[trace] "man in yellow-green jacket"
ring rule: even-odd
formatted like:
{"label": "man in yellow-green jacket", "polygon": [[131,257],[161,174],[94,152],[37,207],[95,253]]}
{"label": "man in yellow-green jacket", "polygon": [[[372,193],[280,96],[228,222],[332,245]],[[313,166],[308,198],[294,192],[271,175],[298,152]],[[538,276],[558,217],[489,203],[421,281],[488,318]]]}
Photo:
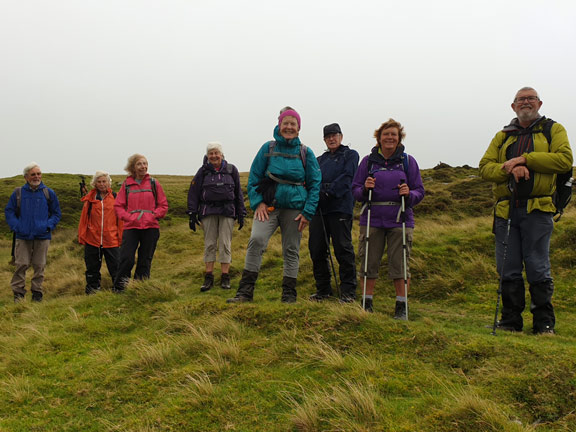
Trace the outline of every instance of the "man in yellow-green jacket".
{"label": "man in yellow-green jacket", "polygon": [[501,281],[502,315],[497,328],[512,331],[521,331],[523,327],[522,313],[525,307],[525,294],[522,270],[525,269],[531,297],[530,311],[533,315],[533,333],[538,334],[554,334],[555,316],[551,301],[554,288],[550,267],[549,254],[550,239],[553,229],[553,215],[556,209],[552,199],[556,186],[556,175],[571,170],[573,158],[566,131],[563,126],[539,114],[542,103],[536,90],[530,87],[523,87],[517,93],[511,106],[518,117],[496,134],[479,164],[481,177],[494,183],[493,192],[496,200],[494,230],[496,242],[496,262]]}

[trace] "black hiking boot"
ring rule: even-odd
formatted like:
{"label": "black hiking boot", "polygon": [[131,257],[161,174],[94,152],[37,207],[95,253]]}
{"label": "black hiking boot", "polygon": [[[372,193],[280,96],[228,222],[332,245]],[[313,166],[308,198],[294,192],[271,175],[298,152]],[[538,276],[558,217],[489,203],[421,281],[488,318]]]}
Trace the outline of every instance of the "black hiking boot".
{"label": "black hiking boot", "polygon": [[284,275],[282,283],[282,291],[281,302],[286,303],[295,303],[297,300],[297,294],[296,287],[297,279],[285,276]]}
{"label": "black hiking boot", "polygon": [[86,296],[87,295],[91,295],[101,291],[101,287],[99,286],[91,286],[87,285],[85,289]]}
{"label": "black hiking boot", "polygon": [[221,288],[224,289],[231,289],[230,276],[228,273],[222,273],[221,276]]}
{"label": "black hiking boot", "polygon": [[406,302],[396,301],[395,307],[394,318],[394,319],[401,320],[407,320],[406,306]]}
{"label": "black hiking boot", "polygon": [[33,291],[32,294],[32,302],[42,302],[43,297],[43,293],[38,291]]}
{"label": "black hiking boot", "polygon": [[19,303],[24,301],[25,299],[25,295],[20,293],[14,293],[14,303]]}
{"label": "black hiking boot", "polygon": [[249,302],[253,301],[253,295],[256,281],[258,277],[258,272],[252,272],[245,269],[244,268],[243,272],[236,295],[232,298],[226,300],[227,303],[238,303]]}
{"label": "black hiking boot", "polygon": [[329,294],[322,294],[317,292],[311,295],[310,294],[309,300],[312,301],[321,302],[325,300],[330,298],[332,296]]}
{"label": "black hiking boot", "polygon": [[496,325],[496,329],[499,330],[511,332],[522,332],[522,327],[518,322],[520,321],[514,319],[510,320],[507,320],[503,318],[502,319],[498,321]]}
{"label": "black hiking boot", "polygon": [[371,298],[365,298],[364,303],[364,311],[372,313],[373,311],[373,299]]}
{"label": "black hiking boot", "polygon": [[214,277],[212,273],[205,273],[205,277],[204,282],[200,289],[201,292],[205,292],[209,290],[213,287],[214,281]]}

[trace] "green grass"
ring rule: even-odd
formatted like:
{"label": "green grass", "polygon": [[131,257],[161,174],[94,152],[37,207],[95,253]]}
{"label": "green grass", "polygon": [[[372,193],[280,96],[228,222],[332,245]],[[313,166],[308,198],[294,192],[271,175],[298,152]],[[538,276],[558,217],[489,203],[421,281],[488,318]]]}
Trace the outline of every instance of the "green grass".
{"label": "green grass", "polygon": [[[64,220],[51,245],[45,283],[45,302],[13,304],[9,284],[13,268],[9,265],[10,237],[4,223],[0,240],[0,279],[5,287],[0,302],[0,431],[535,431],[576,430],[575,278],[573,245],[576,238],[575,212],[571,207],[556,228],[552,243],[552,260],[556,286],[557,336],[531,336],[529,312],[525,333],[490,335],[497,289],[491,228],[489,185],[477,179],[477,169],[440,166],[423,172],[429,194],[417,210],[412,263],[413,280],[409,322],[393,321],[394,292],[390,282],[382,278],[377,282],[374,314],[363,313],[358,304],[312,303],[304,300],[315,290],[305,234],[302,244],[298,292],[301,299],[294,305],[280,304],[281,254],[278,234],[271,242],[252,304],[228,305],[224,300],[234,293],[215,288],[207,293],[198,292],[203,278],[202,235],[189,231],[183,213],[190,177],[157,176],[167,191],[171,210],[163,225],[150,280],[132,283],[124,296],[111,294],[109,278],[103,273],[104,292],[85,297],[82,247],[74,239],[80,206],[77,194],[77,175],[45,174],[45,183],[56,190],[66,211]],[[243,231],[234,231],[232,272],[234,288],[238,284],[250,228],[249,220]],[[4,202],[21,178],[1,179],[0,199]]]}

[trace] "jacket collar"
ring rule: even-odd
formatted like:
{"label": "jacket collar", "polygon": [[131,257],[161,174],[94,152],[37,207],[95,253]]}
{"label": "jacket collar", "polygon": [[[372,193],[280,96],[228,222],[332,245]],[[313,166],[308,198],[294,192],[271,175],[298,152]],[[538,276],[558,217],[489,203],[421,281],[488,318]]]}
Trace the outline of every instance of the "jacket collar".
{"label": "jacket collar", "polygon": [[519,123],[519,121],[517,117],[511,120],[512,121],[501,130],[505,133],[506,133],[518,131],[525,129],[532,129],[539,124],[544,122],[547,118],[545,116],[541,116],[533,122],[529,127],[525,128],[522,127]]}
{"label": "jacket collar", "polygon": [[205,154],[203,161],[203,168],[213,173],[221,172],[226,170],[227,165],[227,161],[223,158],[221,166],[219,170],[216,170],[213,165],[209,162],[207,157]]}
{"label": "jacket collar", "polygon": [[273,133],[275,141],[278,143],[289,146],[294,147],[300,146],[301,144],[299,137],[290,140],[286,140],[280,133],[279,128],[280,127],[276,126]]}
{"label": "jacket collar", "polygon": [[379,147],[377,146],[373,147],[369,159],[371,162],[382,163],[394,163],[402,161],[402,156],[404,152],[405,148],[403,144],[398,144],[398,145],[394,153],[389,158],[385,158],[379,151]]}

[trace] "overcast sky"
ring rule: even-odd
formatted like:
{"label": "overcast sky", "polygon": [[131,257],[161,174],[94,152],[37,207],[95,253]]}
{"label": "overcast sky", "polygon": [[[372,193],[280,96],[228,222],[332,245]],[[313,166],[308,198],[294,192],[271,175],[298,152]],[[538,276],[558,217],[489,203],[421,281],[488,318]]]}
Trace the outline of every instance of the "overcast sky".
{"label": "overcast sky", "polygon": [[120,175],[129,155],[138,152],[148,157],[151,174],[194,174],[201,164],[207,141],[221,141],[226,159],[246,172],[260,146],[271,138],[279,109],[288,104],[298,109],[302,119],[301,140],[318,154],[323,151],[322,126],[336,121],[341,125],[345,140],[364,157],[374,145],[373,131],[390,116],[404,124],[406,133],[406,151],[415,157],[421,168],[431,168],[440,162],[476,166],[495,132],[515,116],[510,107],[515,92],[526,84],[537,88],[544,103],[540,112],[565,125],[573,146],[576,138],[576,110],[573,104],[576,93],[576,3],[572,0],[395,1],[303,0],[277,2],[272,0],[0,0],[0,177],[17,175],[33,159],[47,172],[92,174],[98,168]]}

